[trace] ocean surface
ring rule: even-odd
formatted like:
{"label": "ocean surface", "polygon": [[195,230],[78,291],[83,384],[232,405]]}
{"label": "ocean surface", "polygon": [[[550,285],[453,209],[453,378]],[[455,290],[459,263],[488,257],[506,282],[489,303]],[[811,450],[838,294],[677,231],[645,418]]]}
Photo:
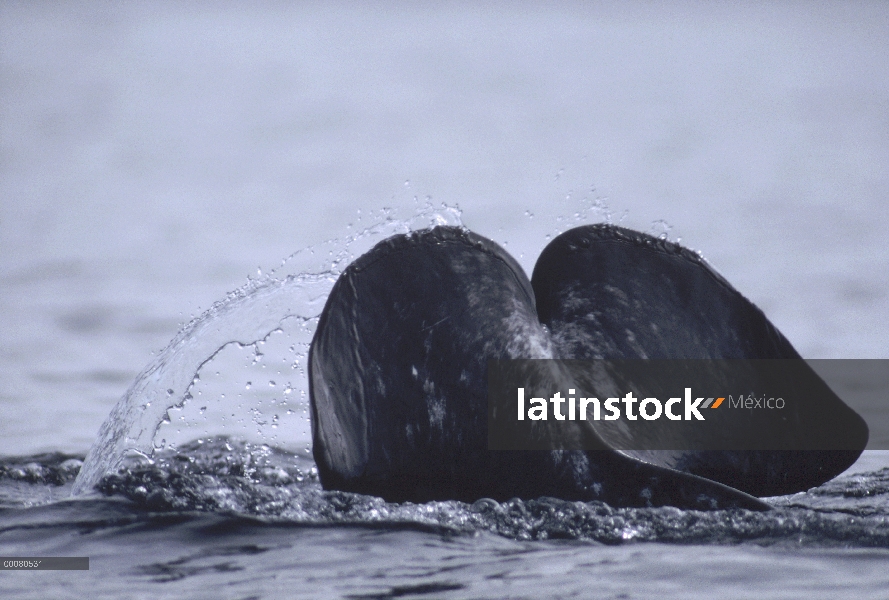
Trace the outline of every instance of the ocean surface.
{"label": "ocean surface", "polygon": [[361,5],[346,3],[52,3],[11,1],[0,4],[0,556],[89,556],[90,571],[0,571],[2,598],[712,598],[887,597],[889,574],[889,451],[873,445],[847,473],[809,492],[769,499],[773,512],[626,509],[554,499],[391,504],[373,497],[321,490],[311,457],[304,361],[316,318],[337,275],[351,260],[389,234],[440,224],[461,224],[505,246],[530,273],[539,252],[557,233],[583,223],[611,222],[671,239],[696,250],[768,316],[806,358],[889,358],[889,24],[889,6],[882,2],[764,3],[741,7],[701,2],[614,4],[465,3]]}

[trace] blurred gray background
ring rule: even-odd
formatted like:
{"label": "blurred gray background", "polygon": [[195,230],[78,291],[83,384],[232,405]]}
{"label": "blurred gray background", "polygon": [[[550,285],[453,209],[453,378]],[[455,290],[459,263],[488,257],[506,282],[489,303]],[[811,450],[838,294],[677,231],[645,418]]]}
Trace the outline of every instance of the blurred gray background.
{"label": "blurred gray background", "polygon": [[416,3],[0,2],[0,455],[48,450],[86,451],[107,413],[135,376],[190,316],[198,314],[261,268],[268,271],[297,249],[345,234],[357,215],[391,206],[410,211],[415,199],[461,206],[465,225],[506,245],[529,271],[548,237],[570,226],[578,211],[646,231],[665,234],[701,252],[739,290],[758,304],[807,358],[886,358],[889,316],[889,2]]}

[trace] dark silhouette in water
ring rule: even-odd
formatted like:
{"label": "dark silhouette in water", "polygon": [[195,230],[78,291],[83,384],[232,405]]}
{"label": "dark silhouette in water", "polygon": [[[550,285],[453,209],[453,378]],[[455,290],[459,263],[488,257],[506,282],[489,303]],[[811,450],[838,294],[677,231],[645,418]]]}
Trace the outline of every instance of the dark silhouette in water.
{"label": "dark silhouette in water", "polygon": [[494,451],[487,450],[487,361],[491,359],[546,358],[800,358],[791,345],[754,305],[743,297],[697,255],[673,243],[619,227],[596,225],[575,228],[555,238],[541,254],[530,282],[517,262],[496,243],[461,228],[441,227],[388,238],[347,267],[331,291],[312,343],[309,363],[314,455],[324,488],[378,495],[390,501],[407,501],[554,496],[571,500],[600,500],[616,506],[678,506],[692,508],[769,508],[754,497],[798,492],[829,480],[854,462],[867,441],[867,429],[862,420],[837,399],[821,419],[827,424],[819,435],[834,435],[828,426],[833,419],[848,451],[619,451],[597,437],[594,450]]}

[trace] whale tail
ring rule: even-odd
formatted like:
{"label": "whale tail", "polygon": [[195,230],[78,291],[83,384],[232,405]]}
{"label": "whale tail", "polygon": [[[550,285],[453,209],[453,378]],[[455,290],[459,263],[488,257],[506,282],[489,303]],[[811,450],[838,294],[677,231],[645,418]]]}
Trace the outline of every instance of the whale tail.
{"label": "whale tail", "polygon": [[530,282],[516,261],[497,244],[462,228],[440,227],[386,239],[345,269],[328,297],[310,349],[309,374],[314,455],[324,487],[371,494],[398,501],[554,496],[575,500],[600,500],[619,506],[676,505],[697,508],[768,508],[753,497],[800,491],[829,480],[853,462],[867,441],[867,429],[862,420],[834,396],[825,400],[826,414],[817,418],[820,436],[844,437],[843,451],[646,451],[618,449],[593,429],[587,430],[593,450],[497,451],[488,450],[488,360],[631,358],[800,358],[790,344],[755,306],[737,292],[696,255],[675,244],[618,227],[599,225],[576,228],[558,237],[543,251]]}

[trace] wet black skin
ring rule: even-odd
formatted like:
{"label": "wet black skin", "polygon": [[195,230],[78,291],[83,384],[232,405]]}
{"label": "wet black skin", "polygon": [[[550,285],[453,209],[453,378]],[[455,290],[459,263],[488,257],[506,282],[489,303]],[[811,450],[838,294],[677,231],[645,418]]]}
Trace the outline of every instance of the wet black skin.
{"label": "wet black skin", "polygon": [[838,400],[818,436],[844,436],[844,451],[678,452],[616,450],[593,432],[583,451],[492,451],[487,449],[487,360],[519,358],[798,358],[796,351],[764,315],[695,254],[675,244],[608,224],[575,228],[555,238],[540,255],[530,282],[516,261],[497,244],[465,229],[441,227],[388,238],[350,265],[335,284],[322,313],[310,351],[310,389],[314,455],[324,488],[377,495],[391,501],[463,500],[556,497],[571,500],[599,500],[615,506],[673,506],[702,509],[728,508],[767,509],[768,505],[754,497],[803,491],[835,476],[856,460],[868,437],[863,421]]}

